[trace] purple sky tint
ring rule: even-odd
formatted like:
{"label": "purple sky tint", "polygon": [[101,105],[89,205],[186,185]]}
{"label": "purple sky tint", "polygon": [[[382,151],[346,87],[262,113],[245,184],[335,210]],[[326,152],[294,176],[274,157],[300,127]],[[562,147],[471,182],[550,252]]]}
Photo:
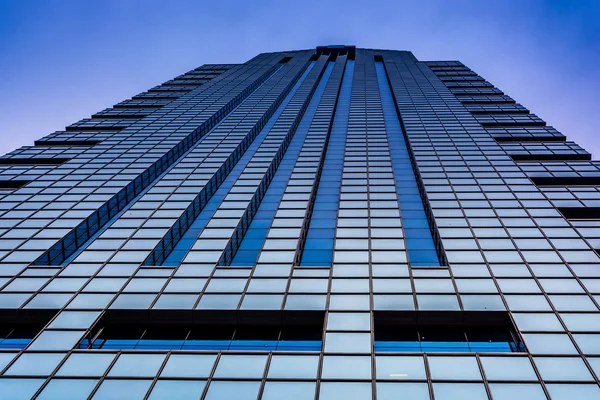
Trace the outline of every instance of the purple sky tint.
{"label": "purple sky tint", "polygon": [[528,0],[508,1],[416,1],[290,0],[268,1],[255,0],[203,1],[106,0],[101,2],[74,0],[0,0],[0,154],[23,145],[31,145],[34,140],[205,63],[241,63],[261,52],[308,48],[324,44],[352,44],[363,47],[411,50],[421,60],[460,60],[599,158],[600,140],[596,119],[600,111],[600,0],[533,1]]}

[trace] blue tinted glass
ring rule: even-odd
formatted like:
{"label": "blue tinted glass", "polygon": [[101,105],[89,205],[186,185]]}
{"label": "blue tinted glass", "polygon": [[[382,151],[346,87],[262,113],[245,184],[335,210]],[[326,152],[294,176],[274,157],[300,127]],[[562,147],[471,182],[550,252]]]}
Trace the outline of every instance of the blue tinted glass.
{"label": "blue tinted glass", "polygon": [[315,396],[315,389],[316,385],[315,382],[266,382],[261,400],[279,400],[283,399],[290,400],[313,400]]}
{"label": "blue tinted glass", "polygon": [[[377,61],[375,64],[384,117],[396,183],[399,204],[405,233],[408,256],[410,264],[414,266],[439,266],[440,262],[435,247],[428,220],[425,213],[423,204],[420,198],[415,175],[413,171],[412,164],[402,128],[399,121],[393,96],[391,92],[385,68],[382,62]],[[420,239],[418,242],[412,239]],[[414,247],[415,243],[419,246]]]}
{"label": "blue tinted glass", "polygon": [[170,400],[175,398],[179,400],[198,400],[202,394],[205,386],[205,381],[192,381],[162,380],[158,380],[151,392],[147,400]]}
{"label": "blue tinted glass", "polygon": [[470,330],[464,331],[446,328],[444,329],[425,329],[418,332],[409,330],[389,329],[378,330],[374,344],[375,352],[522,352],[526,351],[523,345],[513,342],[511,333],[505,329],[500,328],[496,330]]}
{"label": "blue tinted glass", "polygon": [[301,266],[330,266],[333,260],[333,245],[334,229],[337,223],[337,211],[340,194],[345,141],[347,137],[348,119],[350,107],[350,98],[354,73],[354,60],[348,60],[346,66],[339,94],[322,171],[319,181],[314,206],[314,210],[312,214],[301,260]]}
{"label": "blue tinted glass", "polygon": [[235,400],[256,400],[261,383],[257,382],[222,381],[221,381],[212,381],[204,400],[222,400],[226,399]]}
{"label": "blue tinted glass", "polygon": [[92,398],[94,400],[142,400],[146,394],[152,382],[151,380],[104,380],[97,391]]}
{"label": "blue tinted glass", "polygon": [[[279,203],[284,193],[286,184],[291,176],[295,162],[299,155],[304,141],[307,135],[318,105],[322,96],[334,66],[334,64],[329,62],[303,116],[297,128],[281,162],[277,169],[272,181],[269,185],[265,195],[259,206],[257,214],[263,212],[263,214],[269,222],[273,220]],[[240,257],[236,254],[231,263],[232,266],[247,265],[253,265],[258,257],[262,242],[254,247],[256,258],[251,259],[250,253],[246,253],[246,257]],[[263,234],[252,237],[264,241],[267,235],[268,230],[264,230]],[[243,243],[249,235],[245,234],[241,246],[248,250],[251,250],[249,245]],[[255,228],[257,224],[253,220],[250,225],[248,232]],[[266,209],[272,210],[267,216]],[[277,118],[271,118],[273,124]]]}
{"label": "blue tinted glass", "polygon": [[349,399],[358,400],[372,400],[372,390],[371,383],[363,382],[322,382],[320,385],[320,391],[319,400],[345,400]]}
{"label": "blue tinted glass", "polygon": [[97,384],[97,380],[80,379],[76,380],[56,379],[52,379],[37,398],[41,400],[78,400],[87,398]]}
{"label": "blue tinted glass", "polygon": [[44,382],[44,379],[0,379],[0,394],[2,394],[2,398],[8,400],[30,400],[38,389]]}
{"label": "blue tinted glass", "polygon": [[[255,138],[242,156],[231,170],[227,177],[219,187],[202,210],[191,224],[170,254],[166,258],[161,265],[175,266],[180,264],[197,238],[205,227],[209,219],[240,176],[281,114],[292,98],[311,69],[312,69],[313,63],[304,73],[273,114],[267,123]],[[251,256],[246,254],[247,258],[243,260],[242,264],[246,265]],[[262,227],[267,228],[268,226],[262,224]]]}

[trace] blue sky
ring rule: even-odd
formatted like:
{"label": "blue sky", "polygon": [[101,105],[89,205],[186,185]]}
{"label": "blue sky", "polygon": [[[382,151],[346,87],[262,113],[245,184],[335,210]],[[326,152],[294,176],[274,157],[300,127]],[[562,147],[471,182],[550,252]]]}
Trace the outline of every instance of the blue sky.
{"label": "blue sky", "polygon": [[0,0],[0,154],[23,145],[31,145],[34,140],[90,115],[204,63],[242,63],[260,52],[308,48],[324,44],[352,44],[363,47],[411,50],[421,60],[460,60],[599,158],[600,152],[597,117],[600,109],[600,0],[559,1],[506,0],[500,1],[364,1],[290,0],[268,1],[162,1]]}

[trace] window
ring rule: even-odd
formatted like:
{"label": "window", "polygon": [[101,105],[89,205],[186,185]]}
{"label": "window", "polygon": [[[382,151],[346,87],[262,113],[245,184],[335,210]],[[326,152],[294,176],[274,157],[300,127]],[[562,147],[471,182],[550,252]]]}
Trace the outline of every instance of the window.
{"label": "window", "polygon": [[600,185],[600,177],[592,176],[581,177],[575,176],[564,176],[560,177],[530,177],[531,181],[538,186],[544,187],[547,186],[596,186]]}
{"label": "window", "polygon": [[16,180],[12,179],[14,180],[0,180],[0,189],[17,189],[22,187],[29,183],[31,181],[25,180]]}
{"label": "window", "polygon": [[14,157],[16,158],[0,158],[0,165],[60,165],[70,160],[67,158],[20,158]]}
{"label": "window", "polygon": [[99,140],[38,140],[33,142],[36,147],[64,146],[93,146],[102,142]]}
{"label": "window", "polygon": [[525,348],[523,343],[512,326],[507,313],[490,311],[482,312],[446,312],[441,319],[439,314],[423,312],[375,312],[375,341],[374,346],[376,352],[526,352]]}
{"label": "window", "polygon": [[79,349],[123,349],[150,350],[154,349],[197,350],[300,351],[320,351],[322,346],[323,312],[303,312],[287,311],[281,314],[277,312],[252,313],[252,317],[248,318],[244,312],[231,313],[229,319],[221,313],[218,317],[212,313],[198,313],[201,317],[194,320],[188,318],[176,320],[168,319],[161,323],[152,317],[145,317],[146,311],[122,310],[122,312],[113,311],[106,313],[79,343]]}
{"label": "window", "polygon": [[54,311],[45,312],[41,314],[28,312],[21,309],[19,317],[15,318],[14,315],[0,315],[0,349],[21,349],[25,348],[50,320],[54,314]]}

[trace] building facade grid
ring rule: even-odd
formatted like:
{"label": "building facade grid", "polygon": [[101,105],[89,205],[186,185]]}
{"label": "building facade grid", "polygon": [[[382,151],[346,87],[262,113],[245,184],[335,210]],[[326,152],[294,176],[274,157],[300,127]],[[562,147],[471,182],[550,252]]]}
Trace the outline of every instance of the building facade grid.
{"label": "building facade grid", "polygon": [[459,61],[418,61],[411,52],[324,45],[316,49],[262,54],[241,65],[204,65],[0,158],[0,399],[34,399],[375,400],[516,400],[600,399],[600,165],[590,154]]}

